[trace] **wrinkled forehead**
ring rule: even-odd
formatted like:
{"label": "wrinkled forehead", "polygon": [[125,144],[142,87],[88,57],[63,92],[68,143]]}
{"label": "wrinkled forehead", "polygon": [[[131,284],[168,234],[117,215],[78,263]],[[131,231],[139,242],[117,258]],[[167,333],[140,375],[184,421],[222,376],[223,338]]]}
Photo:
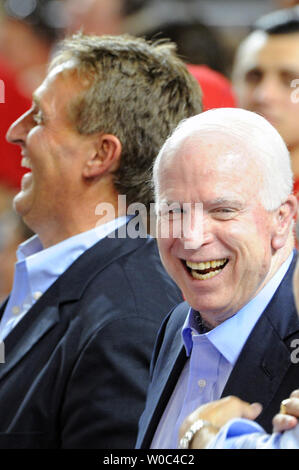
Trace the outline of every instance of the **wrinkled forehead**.
{"label": "wrinkled forehead", "polygon": [[[235,136],[219,132],[215,132],[211,129],[202,131],[180,139],[171,143],[160,158],[158,174],[164,180],[165,174],[187,174],[192,175],[196,171],[207,172],[218,167],[229,172],[237,172],[242,173],[252,166],[256,166],[257,159],[253,158],[254,150],[250,148],[250,145],[239,138]],[[168,180],[165,180],[166,185]]]}
{"label": "wrinkled forehead", "polygon": [[45,78],[38,88],[35,90],[34,95],[40,95],[46,90],[50,87],[52,87],[56,89],[66,84],[66,88],[69,88],[70,82],[75,83],[76,75],[76,61],[70,60],[50,68]]}
{"label": "wrinkled forehead", "polygon": [[249,147],[235,138],[220,134],[208,133],[204,135],[188,138],[182,141],[176,146],[172,148],[162,156],[156,176],[155,187],[156,201],[183,201],[187,202],[207,200],[212,197],[229,197],[235,199],[240,196],[245,200],[256,196],[263,184],[263,174],[257,158],[253,158],[252,152]]}

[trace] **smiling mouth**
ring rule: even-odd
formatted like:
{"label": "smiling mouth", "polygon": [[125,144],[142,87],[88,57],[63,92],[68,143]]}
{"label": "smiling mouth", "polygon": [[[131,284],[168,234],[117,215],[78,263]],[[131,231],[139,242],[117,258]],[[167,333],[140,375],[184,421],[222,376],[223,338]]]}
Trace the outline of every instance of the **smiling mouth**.
{"label": "smiling mouth", "polygon": [[32,170],[32,166],[29,158],[27,157],[23,157],[21,161],[21,165],[24,169],[25,168]]}
{"label": "smiling mouth", "polygon": [[210,279],[214,277],[220,273],[228,263],[228,257],[223,259],[213,260],[205,262],[201,262],[197,263],[184,260],[183,262],[185,265],[188,271],[194,279],[199,280],[205,280]]}

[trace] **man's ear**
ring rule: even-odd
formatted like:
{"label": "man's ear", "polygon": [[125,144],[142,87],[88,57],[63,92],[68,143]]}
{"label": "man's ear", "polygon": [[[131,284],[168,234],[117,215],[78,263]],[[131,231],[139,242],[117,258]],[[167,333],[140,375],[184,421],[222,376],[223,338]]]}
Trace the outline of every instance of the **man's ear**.
{"label": "man's ear", "polygon": [[109,134],[98,134],[93,142],[93,152],[90,158],[86,162],[84,166],[83,173],[84,178],[93,178],[102,175],[106,173],[111,173],[118,169],[122,150],[122,146],[120,141],[115,135]]}
{"label": "man's ear", "polygon": [[275,225],[274,232],[272,238],[272,248],[275,250],[282,248],[285,244],[288,238],[291,225],[297,212],[297,199],[294,195],[290,195],[287,199],[277,210],[275,216]]}

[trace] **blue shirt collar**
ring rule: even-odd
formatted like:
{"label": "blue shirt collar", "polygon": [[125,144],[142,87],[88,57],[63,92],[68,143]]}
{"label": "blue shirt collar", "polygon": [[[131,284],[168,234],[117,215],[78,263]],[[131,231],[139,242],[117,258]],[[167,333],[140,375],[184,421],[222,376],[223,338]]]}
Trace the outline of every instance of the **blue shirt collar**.
{"label": "blue shirt collar", "polygon": [[20,245],[17,251],[17,266],[21,263],[25,263],[31,293],[36,292],[45,292],[50,285],[82,254],[89,248],[127,222],[131,218],[127,216],[123,216],[85,232],[80,233],[48,248],[44,249],[38,235],[34,236]]}
{"label": "blue shirt collar", "polygon": [[196,312],[190,308],[182,330],[182,336],[187,355],[190,356],[193,344],[192,335],[201,336],[207,338],[227,360],[230,364],[234,365],[253,328],[271,300],[274,294],[288,270],[294,255],[294,251],[281,266],[270,280],[259,293],[234,315],[213,329],[200,335],[195,317]]}

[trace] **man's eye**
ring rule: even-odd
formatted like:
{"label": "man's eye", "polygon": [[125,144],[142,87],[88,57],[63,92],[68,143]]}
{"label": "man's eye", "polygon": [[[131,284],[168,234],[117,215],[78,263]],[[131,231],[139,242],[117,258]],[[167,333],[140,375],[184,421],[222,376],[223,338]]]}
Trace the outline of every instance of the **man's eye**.
{"label": "man's eye", "polygon": [[249,84],[257,84],[262,80],[263,76],[262,72],[259,70],[254,70],[256,69],[248,71],[245,77],[245,81]]}
{"label": "man's eye", "polygon": [[35,123],[39,125],[43,123],[43,116],[41,111],[39,111],[33,114],[33,119]]}
{"label": "man's eye", "polygon": [[221,208],[213,210],[213,213],[216,218],[228,219],[233,217],[235,216],[237,212],[233,209],[229,208]]}

